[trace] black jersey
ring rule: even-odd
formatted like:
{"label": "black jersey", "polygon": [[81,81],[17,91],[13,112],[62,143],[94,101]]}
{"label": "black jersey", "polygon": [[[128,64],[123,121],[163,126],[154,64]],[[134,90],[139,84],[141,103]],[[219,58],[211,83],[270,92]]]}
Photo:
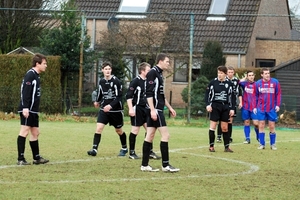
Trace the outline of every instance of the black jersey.
{"label": "black jersey", "polygon": [[100,102],[100,109],[103,109],[106,105],[110,104],[111,108],[112,107],[110,111],[119,111],[123,110],[122,97],[122,85],[120,81],[117,77],[113,76],[112,75],[110,80],[107,80],[103,78],[99,80],[99,85],[98,96],[96,101],[99,102]]}
{"label": "black jersey", "polygon": [[[165,105],[164,85],[162,72],[164,71],[157,66],[155,66],[147,73],[146,80],[146,98],[151,98],[152,96],[153,100],[154,108],[158,109],[159,110],[163,110]],[[149,108],[149,105],[146,106]]]}
{"label": "black jersey", "polygon": [[206,105],[210,105],[214,102],[226,104],[228,104],[230,109],[234,109],[234,108],[236,105],[236,97],[233,91],[233,83],[227,78],[222,82],[217,79],[219,78],[214,78],[209,84],[206,90],[205,98],[206,104]]}
{"label": "black jersey", "polygon": [[23,79],[21,86],[21,100],[19,105],[18,112],[22,112],[23,108],[28,108],[30,113],[37,113],[39,112],[40,98],[41,94],[40,83],[40,77],[38,73],[32,68],[33,69],[28,70]]}
{"label": "black jersey", "polygon": [[146,106],[145,95],[145,81],[142,77],[138,76],[131,81],[128,89],[126,95],[126,99],[132,99],[132,104],[133,106],[137,105],[145,107]]}

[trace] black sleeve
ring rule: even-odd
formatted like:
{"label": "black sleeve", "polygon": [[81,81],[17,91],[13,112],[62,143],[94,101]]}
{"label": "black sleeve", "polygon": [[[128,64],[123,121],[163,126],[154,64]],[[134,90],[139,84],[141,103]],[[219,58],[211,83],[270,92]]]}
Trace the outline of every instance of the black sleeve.
{"label": "black sleeve", "polygon": [[135,78],[131,81],[126,94],[126,100],[131,99],[133,99],[134,94],[136,89],[138,85],[138,80],[139,79]]}
{"label": "black sleeve", "polygon": [[206,89],[205,96],[205,100],[206,106],[210,105],[211,103],[211,91],[213,84],[212,85],[213,81],[211,81],[207,87]]}
{"label": "black sleeve", "polygon": [[113,109],[121,102],[122,102],[122,85],[119,79],[115,77],[113,83],[114,81],[114,88],[116,96],[116,98],[109,104],[111,105]]}
{"label": "black sleeve", "polygon": [[155,86],[156,85],[155,80],[157,77],[156,78],[156,74],[155,70],[151,70],[147,73],[146,84],[146,89],[145,94],[146,92],[146,98],[150,98],[154,96],[154,92],[153,94]]}
{"label": "black sleeve", "polygon": [[22,85],[22,89],[21,93],[22,97],[22,109],[25,108],[30,108],[32,103],[33,86],[34,74],[32,72],[28,72],[24,77],[24,79]]}

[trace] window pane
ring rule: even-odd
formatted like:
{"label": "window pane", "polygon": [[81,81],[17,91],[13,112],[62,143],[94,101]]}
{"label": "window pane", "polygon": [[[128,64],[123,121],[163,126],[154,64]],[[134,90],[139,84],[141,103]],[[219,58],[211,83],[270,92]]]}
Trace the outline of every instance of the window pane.
{"label": "window pane", "polygon": [[210,9],[209,14],[224,14],[226,13],[229,2],[229,0],[212,0],[212,3]]}

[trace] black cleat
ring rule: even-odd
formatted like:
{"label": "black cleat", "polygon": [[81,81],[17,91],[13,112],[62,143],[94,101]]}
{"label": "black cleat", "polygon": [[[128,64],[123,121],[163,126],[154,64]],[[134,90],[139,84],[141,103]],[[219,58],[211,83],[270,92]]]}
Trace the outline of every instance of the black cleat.
{"label": "black cleat", "polygon": [[37,160],[33,160],[33,164],[37,165],[42,164],[48,163],[50,161],[46,159],[42,158],[44,157],[39,157],[41,158]]}
{"label": "black cleat", "polygon": [[162,158],[156,154],[154,154],[156,153],[152,151],[151,153],[150,151],[149,158],[151,159],[158,160]]}
{"label": "black cleat", "polygon": [[17,165],[31,165],[31,163],[27,162],[24,158],[23,160],[19,160],[17,161]]}
{"label": "black cleat", "polygon": [[97,154],[97,150],[96,149],[92,149],[88,151],[87,150],[87,154],[91,156],[96,156]]}

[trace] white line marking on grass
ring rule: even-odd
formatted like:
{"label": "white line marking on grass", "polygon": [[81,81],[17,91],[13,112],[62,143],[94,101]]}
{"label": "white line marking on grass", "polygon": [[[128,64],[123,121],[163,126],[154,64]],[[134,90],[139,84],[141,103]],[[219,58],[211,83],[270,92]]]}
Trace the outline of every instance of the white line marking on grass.
{"label": "white line marking on grass", "polygon": [[[166,177],[158,177],[136,178],[128,178],[108,179],[104,179],[98,180],[100,179],[88,180],[68,180],[46,181],[36,181],[39,183],[53,184],[58,183],[77,183],[100,182],[115,182],[124,181],[122,182],[129,181],[138,181],[161,180],[184,179],[191,178],[212,177],[237,176],[254,173],[259,170],[259,166],[249,163],[238,160],[231,159],[213,156],[182,152],[181,151],[197,149],[204,148],[208,148],[207,144],[206,146],[193,147],[189,148],[184,148],[169,150],[172,152],[181,154],[185,154],[193,156],[197,156],[215,159],[221,160],[238,164],[246,166],[248,170],[240,172],[228,174],[229,173],[223,174],[217,174],[195,175],[180,176]],[[100,158],[71,160],[47,163],[47,165],[63,164],[70,163],[87,162],[99,160],[107,160],[117,158],[115,157],[104,157]],[[0,179],[0,184],[5,184],[26,183],[30,183],[25,181],[24,182],[10,181],[1,181]],[[3,169],[17,167],[27,167],[29,166],[7,165],[3,165],[5,166],[0,166],[0,170]],[[276,141],[277,142],[299,142],[300,139],[294,139],[296,140]],[[233,145],[245,145],[242,143],[234,143]],[[162,173],[160,172],[148,172],[151,173]],[[149,173],[147,172],[140,172],[143,173]]]}

